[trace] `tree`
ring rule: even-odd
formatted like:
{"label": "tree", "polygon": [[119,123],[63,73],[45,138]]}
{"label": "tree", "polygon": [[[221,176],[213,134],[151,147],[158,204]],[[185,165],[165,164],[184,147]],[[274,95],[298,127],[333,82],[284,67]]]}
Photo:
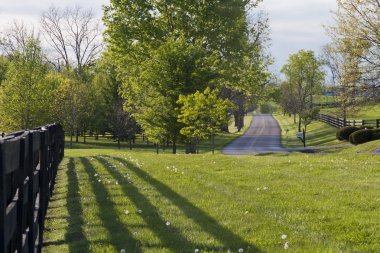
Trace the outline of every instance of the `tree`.
{"label": "tree", "polygon": [[295,97],[286,99],[295,99],[296,101],[292,104],[297,107],[295,111],[299,116],[300,119],[299,122],[298,130],[301,131],[301,115],[307,114],[307,111],[313,108],[313,97],[321,88],[324,78],[325,74],[322,69],[322,62],[316,59],[314,55],[313,51],[307,51],[301,50],[297,53],[289,56],[288,62],[282,67],[281,71],[285,76],[287,80],[287,84],[289,89],[289,93],[284,95],[290,95]]}
{"label": "tree", "polygon": [[49,119],[49,105],[51,102],[53,87],[44,83],[47,72],[47,68],[38,38],[34,37],[26,37],[22,51],[12,51],[12,59],[7,70],[6,77],[2,84],[0,92],[0,102],[2,126],[7,130],[28,129],[44,124],[48,123]]}
{"label": "tree", "polygon": [[[203,139],[207,139],[211,136],[213,139],[215,134],[221,128],[219,127],[228,122],[227,111],[232,105],[230,101],[219,98],[218,97],[219,90],[210,90],[210,88],[206,88],[203,93],[197,91],[193,94],[187,95],[180,95],[177,103],[182,106],[180,108],[180,113],[178,116],[178,121],[186,125],[180,130],[181,134],[187,137],[188,143],[195,143],[195,150],[191,144],[189,150],[186,152],[194,153],[199,151],[199,141]],[[212,143],[212,149],[214,153],[214,143]]]}
{"label": "tree", "polygon": [[133,115],[137,121],[144,129],[146,136],[158,144],[164,139],[170,140],[173,145],[173,153],[175,153],[182,125],[177,121],[178,115],[178,105],[176,102],[181,94],[189,94],[193,93],[197,90],[201,90],[212,84],[217,74],[216,67],[218,63],[218,59],[216,54],[210,54],[201,44],[201,42],[188,43],[184,37],[170,39],[155,51],[151,51],[151,58],[139,65],[140,71],[129,83],[124,85],[123,94],[124,98],[127,99],[128,107],[133,111]]}
{"label": "tree", "polygon": [[[380,4],[378,0],[337,0],[337,10],[333,13],[337,24],[327,27],[328,34],[332,40],[331,48],[334,48],[335,54],[340,54],[340,58],[344,60],[344,64],[339,65],[340,72],[352,72],[347,74],[340,73],[347,78],[355,78],[355,85],[364,91],[367,97],[371,96],[375,97],[379,97],[380,77],[380,38],[379,34],[380,26]],[[350,71],[342,70],[345,68],[350,68]],[[349,61],[354,62],[348,67]]]}
{"label": "tree", "polygon": [[101,31],[92,11],[83,9],[79,6],[72,8],[61,9],[57,7],[53,6],[42,14],[41,22],[41,26],[45,33],[44,34],[46,40],[58,55],[56,59],[58,62],[52,61],[52,63],[59,69],[61,65],[60,61],[64,61],[64,66],[69,69],[71,67],[77,70],[77,73],[81,73],[86,66],[93,65],[96,58],[102,48],[101,35]]}
{"label": "tree", "polygon": [[[116,64],[119,76],[123,82],[124,90],[123,95],[127,102],[133,101],[133,105],[136,119],[146,132],[150,132],[151,138],[159,139],[156,134],[164,135],[172,141],[174,153],[180,126],[177,120],[176,110],[177,106],[176,102],[180,94],[190,94],[198,90],[202,90],[207,86],[218,86],[225,90],[235,90],[239,93],[239,88],[230,89],[243,83],[244,77],[240,72],[239,78],[232,78],[230,74],[235,70],[250,69],[254,66],[251,55],[247,53],[251,51],[246,15],[246,8],[257,6],[259,1],[240,1],[230,0],[221,2],[196,0],[175,1],[173,0],[163,1],[133,0],[126,2],[112,0],[106,8],[103,20],[106,26],[106,40],[113,58]],[[150,111],[147,105],[154,106],[163,105],[165,109]],[[158,57],[164,50],[171,51],[170,57]],[[206,71],[210,74],[202,76],[203,82],[197,82],[200,77],[197,73]],[[179,52],[175,47],[182,48],[183,52]],[[153,123],[152,119],[161,120]],[[152,102],[147,98],[157,100]],[[244,57],[251,58],[244,61]],[[172,123],[167,125],[162,122]],[[143,96],[141,91],[147,94]],[[218,65],[214,63],[217,59]]]}

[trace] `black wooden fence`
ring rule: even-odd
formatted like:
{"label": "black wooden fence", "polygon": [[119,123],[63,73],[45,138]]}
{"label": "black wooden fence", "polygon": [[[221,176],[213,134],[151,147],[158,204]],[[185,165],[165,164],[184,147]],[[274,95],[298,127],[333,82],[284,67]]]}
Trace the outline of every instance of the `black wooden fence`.
{"label": "black wooden fence", "polygon": [[34,129],[30,131],[23,131],[7,134],[0,139],[0,253],[17,252],[40,252],[42,244],[44,221],[45,216],[49,199],[53,191],[58,165],[62,159],[64,154],[64,134],[61,126],[57,124],[53,124]]}
{"label": "black wooden fence", "polygon": [[319,120],[326,123],[338,128],[344,127],[347,126],[355,126],[359,127],[362,126],[369,127],[380,128],[380,119],[360,120],[346,120],[336,117],[329,115],[324,114],[320,114],[319,116]]}

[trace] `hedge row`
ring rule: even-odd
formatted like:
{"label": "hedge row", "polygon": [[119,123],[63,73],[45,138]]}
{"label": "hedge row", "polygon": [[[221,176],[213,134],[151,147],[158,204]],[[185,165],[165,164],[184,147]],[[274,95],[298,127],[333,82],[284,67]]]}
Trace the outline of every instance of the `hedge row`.
{"label": "hedge row", "polygon": [[361,127],[362,128],[348,126],[350,127],[345,127],[338,130],[336,134],[337,138],[337,139],[350,141],[351,143],[356,145],[371,141],[380,139],[380,129],[372,129]]}

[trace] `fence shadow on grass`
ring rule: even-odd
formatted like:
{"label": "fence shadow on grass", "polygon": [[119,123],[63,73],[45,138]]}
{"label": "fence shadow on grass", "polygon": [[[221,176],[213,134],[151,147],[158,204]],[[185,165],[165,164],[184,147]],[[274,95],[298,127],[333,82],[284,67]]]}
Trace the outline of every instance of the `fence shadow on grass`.
{"label": "fence shadow on grass", "polygon": [[119,182],[125,195],[130,199],[137,208],[143,211],[141,215],[142,218],[148,226],[155,234],[159,238],[163,245],[158,246],[163,247],[170,249],[174,252],[194,252],[195,245],[184,237],[181,233],[179,229],[174,226],[166,227],[166,221],[160,216],[157,208],[132,184],[127,181],[120,172],[114,169],[110,168],[110,164],[104,159],[99,157],[95,157],[108,171],[111,176]]}
{"label": "fence shadow on grass", "polygon": [[[196,223],[205,231],[224,244],[224,248],[245,248],[250,247],[250,252],[263,252],[253,245],[251,245],[242,238],[226,228],[219,224],[219,222],[202,210],[194,205],[189,201],[174,191],[168,186],[150,176],[150,175],[132,163],[122,158],[106,156],[124,164],[141,179],[152,186],[161,194],[177,206],[188,218],[193,220]],[[111,172],[115,178],[122,179],[122,175],[117,171],[115,170]],[[103,164],[108,164],[105,159],[97,157],[97,159],[103,162]]]}
{"label": "fence shadow on grass", "polygon": [[[62,220],[67,221],[68,225],[57,229],[64,229],[65,231],[64,240],[46,241],[43,243],[43,247],[56,246],[67,244],[70,252],[79,252],[77,251],[89,252],[89,243],[83,230],[84,221],[82,216],[83,214],[79,192],[79,183],[73,158],[70,158],[66,166],[67,181],[67,192],[60,192],[60,187],[56,187],[56,193],[54,194],[49,206],[49,212],[45,220]],[[59,209],[63,206],[54,206],[59,203],[64,199],[67,207],[68,215],[54,215],[54,209]],[[55,231],[50,231],[49,227],[44,229],[53,233]]]}
{"label": "fence shadow on grass", "polygon": [[95,195],[96,200],[100,207],[99,217],[102,223],[107,230],[109,235],[109,242],[119,251],[124,248],[126,252],[138,253],[142,252],[140,242],[134,238],[131,232],[127,229],[126,225],[121,222],[118,218],[118,214],[114,207],[114,203],[110,199],[110,195],[107,190],[102,183],[98,183],[94,176],[97,172],[87,158],[83,157],[79,158],[81,162],[84,166],[84,169],[90,178],[91,185],[92,191]]}
{"label": "fence shadow on grass", "polygon": [[79,184],[78,180],[77,173],[74,163],[74,159],[70,157],[67,167],[68,186],[67,199],[67,208],[69,217],[68,222],[68,227],[65,236],[65,240],[67,244],[68,242],[70,252],[76,252],[80,249],[84,252],[89,252],[89,243],[87,239],[83,230],[84,221],[83,218],[83,210],[81,204],[81,200],[79,192]]}

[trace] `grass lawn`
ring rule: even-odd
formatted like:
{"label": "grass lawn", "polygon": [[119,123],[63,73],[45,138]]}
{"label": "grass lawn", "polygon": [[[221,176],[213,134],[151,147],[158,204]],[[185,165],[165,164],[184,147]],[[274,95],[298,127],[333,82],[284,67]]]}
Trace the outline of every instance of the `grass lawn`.
{"label": "grass lawn", "polygon": [[[380,104],[370,104],[372,105],[361,106],[359,110],[357,112],[353,113],[349,113],[348,118],[351,119],[380,119]],[[323,108],[322,110],[321,108],[321,113],[332,115],[336,115],[340,117],[340,113],[339,108]]]}
{"label": "grass lawn", "polygon": [[[337,129],[329,125],[318,121],[314,121],[309,125],[307,127],[306,138],[306,142],[307,146],[319,146],[334,145],[342,143],[336,139],[336,133]],[[288,115],[278,114],[272,116],[274,116],[281,127],[282,131],[282,138],[281,142],[283,147],[291,148],[303,146],[302,142],[295,136],[298,131],[298,124],[294,124],[293,117],[289,117]],[[288,129],[288,132],[285,130]]]}
{"label": "grass lawn", "polygon": [[[249,156],[199,155],[174,155],[164,154],[156,155],[153,151],[101,149],[68,149],[59,170],[55,192],[50,202],[46,222],[43,252],[119,252],[123,249],[127,252],[193,252],[197,249],[203,252],[237,252],[240,248],[247,252],[282,252],[287,241],[290,252],[377,252],[380,247],[380,161],[378,156],[349,154],[310,155],[304,154]],[[281,239],[281,235],[286,235],[286,239]]]}

